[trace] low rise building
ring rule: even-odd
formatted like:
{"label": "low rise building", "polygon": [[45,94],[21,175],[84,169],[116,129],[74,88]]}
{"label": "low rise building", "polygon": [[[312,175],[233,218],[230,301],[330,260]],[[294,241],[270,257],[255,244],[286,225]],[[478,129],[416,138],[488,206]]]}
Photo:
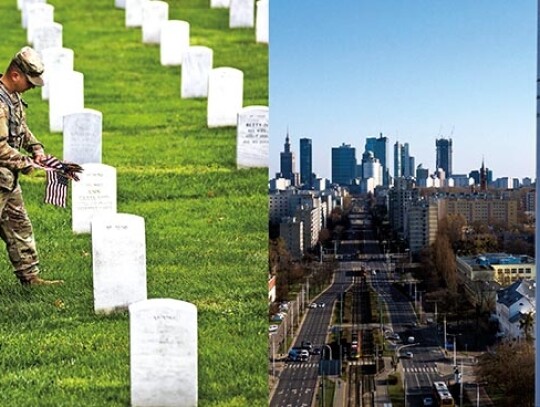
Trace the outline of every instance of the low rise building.
{"label": "low rise building", "polygon": [[[521,339],[526,337],[525,329],[528,329],[528,333],[532,339],[534,336],[534,329],[535,299],[535,280],[517,280],[509,286],[497,292],[496,314],[499,324],[499,335],[507,339]],[[526,328],[525,318],[529,318],[531,325]]]}
{"label": "low rise building", "polygon": [[456,260],[457,267],[459,272],[471,281],[481,280],[486,281],[494,281],[503,286],[507,286],[520,279],[536,279],[536,272],[535,259],[526,255],[512,255],[504,253],[487,253],[482,255],[457,257]]}

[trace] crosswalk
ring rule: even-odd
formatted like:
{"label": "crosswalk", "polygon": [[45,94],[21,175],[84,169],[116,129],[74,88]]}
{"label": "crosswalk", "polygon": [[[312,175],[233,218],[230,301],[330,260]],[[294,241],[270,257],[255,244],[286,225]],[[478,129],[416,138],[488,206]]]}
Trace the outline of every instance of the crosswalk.
{"label": "crosswalk", "polygon": [[405,373],[430,373],[437,374],[438,372],[437,368],[432,366],[430,367],[412,367],[404,368]]}
{"label": "crosswalk", "polygon": [[[439,373],[437,367],[433,366],[424,366],[422,367],[407,367],[403,368],[405,373],[426,373],[437,374]],[[294,369],[319,368],[319,362],[309,363],[304,362],[302,363],[294,363],[286,364],[284,368],[290,369]],[[353,366],[359,366],[363,364],[361,361],[352,361],[348,363]]]}
{"label": "crosswalk", "polygon": [[285,367],[285,368],[290,369],[303,369],[317,367],[319,366],[319,363],[307,363],[303,362],[305,363],[295,363],[287,364]]}

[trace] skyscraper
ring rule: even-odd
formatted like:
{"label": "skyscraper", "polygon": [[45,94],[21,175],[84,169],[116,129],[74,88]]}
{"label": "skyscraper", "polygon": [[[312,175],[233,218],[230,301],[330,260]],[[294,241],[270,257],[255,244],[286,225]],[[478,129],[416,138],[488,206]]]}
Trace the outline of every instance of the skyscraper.
{"label": "skyscraper", "polygon": [[414,169],[411,169],[410,166],[411,163],[409,151],[409,144],[405,142],[402,146],[401,151],[401,172],[403,177],[409,177],[413,176],[413,173]]}
{"label": "skyscraper", "polygon": [[415,159],[410,155],[409,148],[409,143],[404,143],[403,145],[398,142],[394,143],[394,178],[410,178],[415,176]]}
{"label": "skyscraper", "polygon": [[356,177],[356,163],[355,148],[354,148],[347,144],[343,143],[340,147],[336,147],[332,148],[332,182],[341,185],[353,185]]}
{"label": "skyscraper", "polygon": [[373,151],[374,157],[378,159],[382,168],[383,174],[383,185],[388,187],[390,180],[389,181],[388,158],[388,138],[384,136],[380,132],[379,138],[374,138],[376,137],[366,139],[365,151]]}
{"label": "skyscraper", "polygon": [[295,158],[293,153],[290,148],[290,141],[288,131],[287,133],[286,140],[284,146],[284,151],[280,153],[280,167],[281,177],[291,180],[291,184],[294,185],[295,181],[294,168],[295,170]]}
{"label": "skyscraper", "polygon": [[400,143],[396,141],[394,145],[394,178],[398,178],[403,177],[402,166],[401,160],[402,158],[401,149],[402,151],[402,146]]}
{"label": "skyscraper", "polygon": [[362,179],[367,179],[372,178],[374,187],[382,185],[383,179],[383,174],[382,167],[379,160],[376,158],[370,149],[363,154],[361,163],[362,175]]}
{"label": "skyscraper", "polygon": [[312,186],[312,140],[308,138],[301,138],[300,141],[300,181],[304,188],[310,189]]}
{"label": "skyscraper", "polygon": [[452,139],[436,139],[436,169],[441,168],[445,171],[446,177],[449,178],[452,174]]}

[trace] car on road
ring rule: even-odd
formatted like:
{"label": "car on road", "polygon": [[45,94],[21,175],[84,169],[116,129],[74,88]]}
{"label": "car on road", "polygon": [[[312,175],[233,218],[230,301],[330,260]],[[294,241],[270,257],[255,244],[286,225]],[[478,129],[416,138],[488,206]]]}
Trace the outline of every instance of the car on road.
{"label": "car on road", "polygon": [[309,360],[309,353],[307,350],[299,348],[292,348],[289,352],[288,356],[288,360],[292,361],[301,362]]}
{"label": "car on road", "polygon": [[318,304],[318,307],[323,308],[324,308],[326,304],[321,302],[321,303]]}
{"label": "car on road", "polygon": [[423,400],[423,406],[433,406],[434,404],[433,398],[431,397],[425,397]]}
{"label": "car on road", "polygon": [[309,360],[309,358],[310,354],[308,350],[304,349],[302,349],[299,354],[300,361],[305,361]]}
{"label": "car on road", "polygon": [[409,336],[407,340],[408,343],[411,344],[415,342],[415,340],[414,336]]}
{"label": "car on road", "polygon": [[302,341],[301,344],[301,349],[308,350],[306,351],[311,352],[313,348],[313,346],[311,342],[309,341]]}
{"label": "car on road", "polygon": [[309,308],[317,308],[318,306],[318,304],[316,303],[311,303],[309,306]]}
{"label": "car on road", "polygon": [[408,359],[412,359],[414,355],[413,354],[413,353],[409,351],[410,352],[406,352],[401,356],[404,358]]}

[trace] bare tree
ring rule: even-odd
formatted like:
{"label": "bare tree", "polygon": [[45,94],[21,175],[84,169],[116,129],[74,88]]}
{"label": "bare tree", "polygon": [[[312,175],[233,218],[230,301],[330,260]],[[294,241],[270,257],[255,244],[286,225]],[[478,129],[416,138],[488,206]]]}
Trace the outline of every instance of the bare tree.
{"label": "bare tree", "polygon": [[519,322],[520,328],[523,332],[525,336],[525,340],[528,342],[532,342],[533,338],[532,332],[534,327],[535,317],[532,311],[522,315]]}
{"label": "bare tree", "polygon": [[533,344],[526,341],[520,342],[505,342],[500,344],[491,351],[484,354],[480,357],[476,373],[480,380],[485,381],[492,390],[501,394],[500,400],[498,405],[512,407],[518,406],[523,407],[534,407],[535,382],[534,378],[535,368],[535,354]]}
{"label": "bare tree", "polygon": [[450,244],[448,237],[443,233],[439,233],[435,241],[433,254],[434,256],[434,265],[438,274],[443,280],[449,292],[453,294],[457,292],[457,286],[456,265],[455,256]]}

